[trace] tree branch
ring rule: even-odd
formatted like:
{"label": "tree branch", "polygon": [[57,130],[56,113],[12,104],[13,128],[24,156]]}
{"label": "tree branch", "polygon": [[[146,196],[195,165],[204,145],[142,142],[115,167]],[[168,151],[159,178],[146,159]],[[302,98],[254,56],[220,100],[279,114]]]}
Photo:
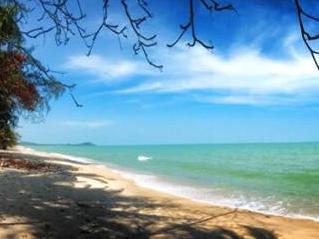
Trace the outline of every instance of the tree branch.
{"label": "tree branch", "polygon": [[141,8],[149,15],[142,17],[140,17],[135,19],[132,17],[127,4],[125,0],[121,0],[121,3],[124,9],[125,14],[127,18],[133,32],[136,38],[136,42],[133,46],[133,50],[135,54],[140,54],[138,53],[142,51],[143,54],[147,62],[154,67],[160,69],[158,70],[162,70],[163,66],[164,65],[157,64],[152,61],[149,57],[147,50],[147,49],[156,45],[158,44],[155,40],[157,36],[156,34],[149,36],[144,35],[140,30],[140,26],[145,20],[151,16],[148,11],[145,4],[145,1],[139,1],[137,2],[142,3]]}
{"label": "tree branch", "polygon": [[319,39],[319,34],[314,36],[312,36],[306,31],[305,26],[303,21],[303,17],[317,21],[319,21],[319,18],[312,16],[304,11],[299,1],[300,0],[294,0],[295,4],[297,13],[297,17],[300,28],[301,35],[304,43],[306,47],[310,53],[313,60],[318,70],[319,70],[319,64],[317,58],[317,57],[319,54],[319,52],[313,49],[311,45],[307,42],[309,41],[312,40],[316,40]]}
{"label": "tree branch", "polygon": [[[182,38],[185,34],[186,32],[190,31],[190,32],[192,39],[191,41],[187,43],[187,46],[192,47],[194,47],[197,43],[201,45],[203,47],[208,50],[211,50],[215,47],[211,44],[207,44],[197,36],[196,30],[196,26],[194,8],[194,1],[197,1],[195,0],[188,0],[188,8],[189,12],[188,16],[188,20],[185,24],[181,25],[180,26],[181,31],[176,40],[166,46],[170,47],[174,47]],[[234,8],[231,4],[223,5],[213,0],[196,0],[202,5],[203,5],[206,10],[211,11],[216,10],[214,11],[234,10]]]}

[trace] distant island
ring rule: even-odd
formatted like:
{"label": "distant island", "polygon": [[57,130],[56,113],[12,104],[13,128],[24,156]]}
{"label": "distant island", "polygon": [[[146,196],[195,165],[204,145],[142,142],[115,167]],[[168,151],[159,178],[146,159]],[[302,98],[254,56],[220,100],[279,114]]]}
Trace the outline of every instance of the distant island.
{"label": "distant island", "polygon": [[96,146],[96,144],[90,142],[86,142],[74,144],[66,143],[68,144],[43,144],[31,142],[25,141],[21,141],[20,144],[26,146],[33,146],[48,145],[59,145],[74,146]]}

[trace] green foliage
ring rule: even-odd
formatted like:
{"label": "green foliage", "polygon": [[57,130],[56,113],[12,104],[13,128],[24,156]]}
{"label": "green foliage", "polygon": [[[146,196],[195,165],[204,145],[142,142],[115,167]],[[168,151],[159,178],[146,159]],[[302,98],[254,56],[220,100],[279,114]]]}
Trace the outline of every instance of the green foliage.
{"label": "green foliage", "polygon": [[18,139],[18,135],[10,128],[0,128],[0,149],[4,149],[4,150],[17,144]]}
{"label": "green foliage", "polygon": [[22,42],[22,36],[19,30],[19,28],[15,20],[15,16],[17,15],[18,9],[16,6],[0,6],[0,46],[8,44],[8,42],[12,43],[19,44]]}
{"label": "green foliage", "polygon": [[12,5],[2,5],[0,4],[0,148],[6,148],[17,143],[17,135],[14,130],[21,115],[34,118],[42,117],[42,114],[49,110],[49,101],[53,98],[58,98],[65,90],[66,86],[57,80],[50,73],[38,60],[34,58],[31,52],[23,46],[23,38],[18,25],[17,16],[22,9]]}

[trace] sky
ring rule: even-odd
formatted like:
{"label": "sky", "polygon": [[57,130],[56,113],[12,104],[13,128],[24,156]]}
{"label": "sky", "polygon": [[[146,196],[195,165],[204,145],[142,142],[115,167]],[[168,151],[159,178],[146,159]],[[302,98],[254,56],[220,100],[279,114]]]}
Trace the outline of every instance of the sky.
{"label": "sky", "polygon": [[[77,84],[74,94],[83,107],[76,107],[68,93],[55,101],[51,101],[51,110],[41,122],[35,122],[25,119],[20,120],[18,130],[22,141],[29,141],[39,143],[71,143],[90,142],[109,145],[144,144],[224,143],[319,141],[319,100],[319,73],[304,46],[298,28],[293,0],[253,0],[247,1],[229,0],[236,8],[236,12],[217,12],[207,13],[197,2],[195,14],[197,32],[201,39],[212,42],[216,48],[211,52],[199,46],[192,48],[185,46],[191,37],[187,35],[173,48],[167,48],[166,44],[175,40],[179,32],[178,25],[187,21],[187,1],[163,1],[149,0],[149,6],[154,15],[153,19],[142,27],[147,34],[158,33],[158,45],[149,51],[150,58],[156,63],[163,64],[163,71],[150,66],[141,55],[134,55],[131,48],[135,38],[128,31],[129,39],[123,39],[120,46],[117,37],[106,32],[100,35],[89,58],[82,40],[74,36],[67,45],[56,46],[52,35],[34,40],[27,40],[27,44],[35,48],[34,54],[46,65],[52,69],[65,72],[57,77],[64,82]],[[84,1],[83,8],[88,14],[85,24],[92,29],[97,28],[101,14],[101,4],[99,0]],[[112,5],[109,21],[124,24],[122,8]],[[34,15],[30,22],[36,21]],[[313,7],[306,10],[314,11]]]}

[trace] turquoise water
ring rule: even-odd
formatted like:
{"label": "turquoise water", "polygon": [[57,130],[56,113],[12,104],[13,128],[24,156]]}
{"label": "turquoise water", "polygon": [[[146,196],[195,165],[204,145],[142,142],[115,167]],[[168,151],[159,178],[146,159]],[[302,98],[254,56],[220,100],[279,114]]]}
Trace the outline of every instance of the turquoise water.
{"label": "turquoise water", "polygon": [[169,145],[147,146],[71,146],[59,145],[31,146],[36,150],[48,152],[54,152],[91,159],[108,165],[122,172],[126,176],[136,181],[139,185],[198,200],[209,202],[215,204],[244,208],[264,212],[296,217],[307,217],[319,220],[319,143],[292,143],[290,144],[233,144],[199,145]]}

